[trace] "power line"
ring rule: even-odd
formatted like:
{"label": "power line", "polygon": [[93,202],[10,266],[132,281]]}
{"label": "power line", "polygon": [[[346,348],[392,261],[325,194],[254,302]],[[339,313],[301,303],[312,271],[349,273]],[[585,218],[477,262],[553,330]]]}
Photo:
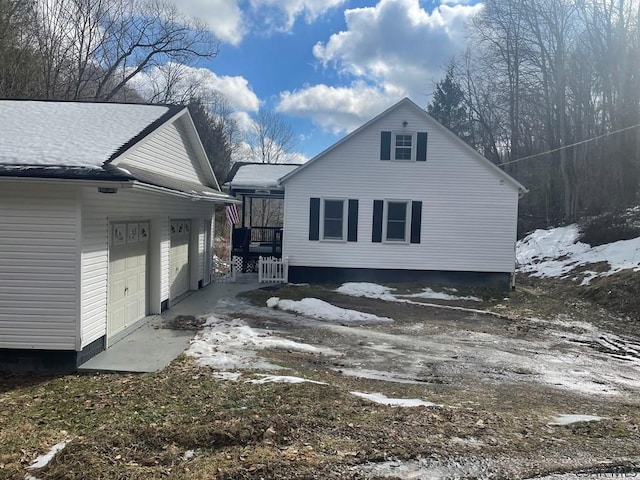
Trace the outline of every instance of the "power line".
{"label": "power line", "polygon": [[502,166],[520,162],[526,160],[545,155],[551,154],[565,149],[584,144],[601,139],[602,138],[640,127],[640,124],[636,124],[634,125],[610,132],[578,142],[569,145],[558,147],[558,148],[543,152],[512,160],[498,164],[497,166]]}

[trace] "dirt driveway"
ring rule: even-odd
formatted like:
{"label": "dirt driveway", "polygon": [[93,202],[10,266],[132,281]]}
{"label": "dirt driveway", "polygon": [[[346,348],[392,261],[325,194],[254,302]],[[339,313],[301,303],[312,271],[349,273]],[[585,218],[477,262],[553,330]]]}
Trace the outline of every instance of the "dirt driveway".
{"label": "dirt driveway", "polygon": [[[271,347],[245,343],[246,352],[254,349],[264,370],[283,369],[281,375],[297,375],[354,390],[378,401],[400,399],[420,401],[450,413],[452,422],[462,412],[479,413],[474,436],[456,438],[432,438],[425,441],[448,446],[449,457],[426,460],[375,462],[362,466],[359,473],[404,478],[490,478],[504,474],[508,478],[525,477],[536,472],[557,472],[633,470],[640,460],[639,422],[640,364],[640,342],[633,336],[614,334],[606,326],[617,319],[603,311],[596,312],[585,304],[560,305],[560,299],[545,299],[558,305],[540,305],[536,312],[536,299],[525,293],[509,298],[489,298],[482,302],[440,301],[441,307],[341,295],[328,288],[297,286],[258,290],[245,295],[246,303],[230,303],[219,313],[220,318],[233,319],[237,323],[214,323],[217,336],[222,332],[232,336],[240,324],[248,326],[271,340]],[[335,306],[392,318],[392,322],[359,323],[319,320],[266,307],[267,300],[273,296],[295,300],[311,297],[322,299]],[[276,338],[292,343],[278,346]],[[557,313],[545,314],[545,307]]]}

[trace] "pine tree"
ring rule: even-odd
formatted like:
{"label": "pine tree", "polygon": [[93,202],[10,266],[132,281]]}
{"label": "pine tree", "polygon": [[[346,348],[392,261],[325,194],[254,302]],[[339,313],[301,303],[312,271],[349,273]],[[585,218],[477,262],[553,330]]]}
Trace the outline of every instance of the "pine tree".
{"label": "pine tree", "polygon": [[446,74],[444,78],[435,84],[435,90],[433,94],[431,102],[427,107],[427,112],[442,124],[464,140],[468,142],[470,138],[469,120],[463,91],[460,85],[455,78],[454,66],[452,62],[447,68]]}

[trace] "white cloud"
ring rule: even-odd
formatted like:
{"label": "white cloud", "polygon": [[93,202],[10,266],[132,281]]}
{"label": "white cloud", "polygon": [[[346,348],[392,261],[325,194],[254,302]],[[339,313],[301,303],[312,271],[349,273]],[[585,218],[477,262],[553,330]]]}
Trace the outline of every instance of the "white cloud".
{"label": "white cloud", "polygon": [[251,5],[254,10],[260,14],[262,21],[270,25],[275,30],[289,32],[294,25],[298,17],[303,16],[307,23],[311,23],[330,10],[344,4],[347,0],[251,0]]}
{"label": "white cloud", "polygon": [[418,0],[381,0],[375,7],[359,8],[345,11],[347,30],[332,35],[326,43],[317,43],[314,48],[314,54],[325,66],[332,66],[342,73],[371,80],[405,90],[411,96],[423,103],[431,80],[439,78],[442,74],[442,68],[451,57],[460,52],[465,43],[465,24],[469,17],[480,10],[483,5],[438,5],[430,13],[421,7]]}
{"label": "white cloud", "polygon": [[174,4],[186,15],[202,20],[219,39],[233,45],[238,45],[246,32],[243,26],[244,22],[242,11],[239,6],[240,0],[169,0]]}
{"label": "white cloud", "polygon": [[404,95],[404,90],[391,87],[378,87],[368,85],[361,81],[357,81],[349,86],[343,87],[335,87],[324,85],[316,85],[292,92],[286,91],[281,93],[280,101],[276,110],[293,116],[308,117],[323,128],[335,134],[349,132],[401,99]]}
{"label": "white cloud", "polygon": [[168,101],[179,101],[192,94],[196,94],[202,98],[211,98],[217,93],[222,93],[236,112],[256,112],[261,102],[251,88],[247,80],[241,76],[219,76],[207,68],[199,68],[173,63],[169,63],[164,65],[155,67],[134,77],[132,84],[148,101],[155,92],[165,90],[167,83],[167,77],[170,76],[175,79],[172,94]]}
{"label": "white cloud", "polygon": [[292,92],[286,91],[281,93],[278,110],[291,115],[309,117],[318,125],[335,133],[350,131],[407,95],[420,105],[426,105],[432,82],[442,77],[445,64],[465,47],[465,25],[470,16],[478,12],[483,5],[462,5],[463,0],[453,5],[442,4],[434,6],[430,12],[421,7],[418,0],[381,0],[372,7],[345,10],[346,30],[334,34],[325,42],[318,42],[312,52],[325,68],[334,69],[351,83],[346,86],[312,85]]}

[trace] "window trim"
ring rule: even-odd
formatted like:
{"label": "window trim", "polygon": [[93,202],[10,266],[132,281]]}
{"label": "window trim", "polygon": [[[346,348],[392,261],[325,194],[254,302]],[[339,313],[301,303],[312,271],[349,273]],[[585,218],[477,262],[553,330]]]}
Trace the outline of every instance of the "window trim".
{"label": "window trim", "polygon": [[[412,200],[404,199],[383,199],[383,220],[382,243],[397,244],[410,244],[411,226],[411,220]],[[405,203],[405,225],[404,240],[398,240],[388,239],[387,235],[388,225],[388,211],[389,203]]]}
{"label": "window trim", "polygon": [[[397,131],[393,131],[391,134],[391,149],[390,160],[398,162],[415,162],[417,154],[417,132]],[[396,158],[396,138],[401,135],[410,136],[411,138],[411,159],[402,159]]]}
{"label": "window trim", "polygon": [[[331,242],[346,243],[348,239],[348,201],[346,198],[328,197],[321,197],[320,205],[319,224],[319,240],[325,242]],[[343,211],[342,212],[342,238],[325,238],[325,201],[338,201],[342,202]]]}

